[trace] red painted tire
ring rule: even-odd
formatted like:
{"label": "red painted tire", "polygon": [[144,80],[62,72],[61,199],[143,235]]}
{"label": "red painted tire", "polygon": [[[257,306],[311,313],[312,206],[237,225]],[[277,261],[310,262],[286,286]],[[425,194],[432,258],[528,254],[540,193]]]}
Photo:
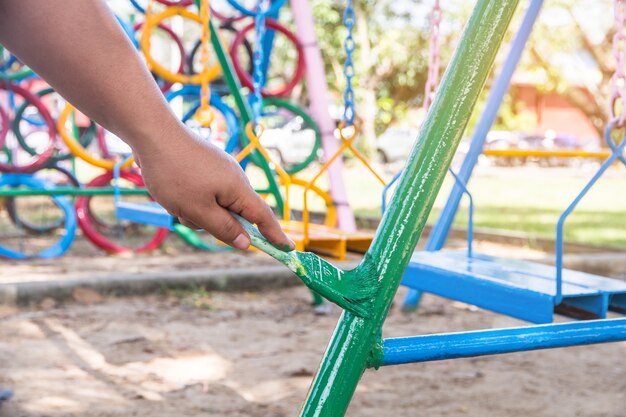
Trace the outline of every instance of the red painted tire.
{"label": "red painted tire", "polygon": [[[293,43],[296,48],[298,56],[295,73],[289,82],[277,88],[270,90],[262,89],[261,94],[266,97],[279,97],[289,95],[302,78],[305,70],[305,62],[303,48],[297,36],[284,26],[275,20],[271,19],[266,19],[266,28],[274,30],[284,35]],[[238,56],[237,52],[243,41],[247,32],[255,28],[255,22],[252,22],[239,31],[232,44],[230,53],[232,62],[235,70],[242,84],[252,90],[253,88],[253,82],[251,74],[244,70]]]}
{"label": "red painted tire", "polygon": [[8,115],[4,109],[0,105],[0,148],[2,147],[5,142],[7,134],[8,134],[9,130],[10,121]]}
{"label": "red painted tire", "polygon": [[[160,247],[168,235],[168,230],[163,228],[158,228],[150,241],[142,246],[135,248],[131,248],[119,245],[113,242],[99,232],[92,221],[93,217],[89,210],[90,196],[81,196],[76,199],[75,204],[78,222],[79,226],[86,238],[90,240],[96,246],[110,253],[117,254],[130,252],[139,253],[150,252]],[[109,185],[113,178],[113,174],[110,170],[95,178],[86,185],[87,188],[100,187]],[[139,174],[132,172],[121,172],[120,177],[138,186],[144,186],[143,180]]]}
{"label": "red painted tire", "polygon": [[[57,137],[56,132],[56,124],[49,112],[38,96],[18,85],[10,83],[0,79],[0,89],[9,91],[20,96],[38,110],[43,120],[48,131],[48,144],[44,151],[30,158],[29,162],[24,165],[19,166],[8,163],[0,163],[0,172],[23,173],[31,173],[40,169],[44,166],[55,152],[55,145]],[[0,134],[0,148],[3,146],[6,139],[6,132],[4,135]],[[5,130],[4,123],[2,129]]]}
{"label": "red painted tire", "polygon": [[239,21],[247,18],[250,17],[243,14],[242,14],[235,16],[230,16],[222,13],[218,11],[211,7],[211,12],[213,17],[214,16],[221,21],[231,23]]}
{"label": "red painted tire", "polygon": [[156,1],[169,7],[186,7],[192,4],[193,4],[193,0],[180,0],[176,1],[170,0],[156,0]]}

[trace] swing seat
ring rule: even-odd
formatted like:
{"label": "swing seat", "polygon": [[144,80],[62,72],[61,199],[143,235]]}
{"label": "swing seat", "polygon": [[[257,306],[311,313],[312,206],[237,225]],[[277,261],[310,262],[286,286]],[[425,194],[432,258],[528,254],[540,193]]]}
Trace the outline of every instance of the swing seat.
{"label": "swing seat", "polygon": [[373,240],[373,234],[359,232],[349,233],[325,225],[313,224],[308,224],[308,242],[305,238],[304,229],[304,223],[296,221],[281,221],[281,226],[285,232],[296,244],[296,250],[302,251],[307,250],[315,253],[329,256],[339,260],[345,260],[348,252],[365,253]]}
{"label": "swing seat", "polygon": [[402,284],[414,289],[474,305],[489,310],[534,323],[552,323],[555,312],[578,318],[605,318],[608,310],[626,313],[626,282],[563,268],[562,302],[556,305],[555,267],[521,260],[504,259],[481,254],[473,254],[470,258],[466,251],[446,251],[430,252],[422,251],[414,254],[404,275]]}
{"label": "swing seat", "polygon": [[139,203],[133,202],[118,201],[115,206],[116,212],[116,217],[120,220],[124,220],[136,223],[148,225],[173,230],[175,222],[173,217],[161,206],[155,202],[143,202]]}

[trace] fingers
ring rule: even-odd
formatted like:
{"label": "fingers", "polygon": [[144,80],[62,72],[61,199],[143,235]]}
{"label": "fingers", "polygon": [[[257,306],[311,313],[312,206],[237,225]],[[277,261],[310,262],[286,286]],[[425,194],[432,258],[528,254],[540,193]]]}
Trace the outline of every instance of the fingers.
{"label": "fingers", "polygon": [[201,228],[207,231],[220,240],[229,245],[241,250],[245,250],[249,248],[250,244],[250,238],[245,232],[243,228],[235,218],[225,209],[216,204],[209,211],[202,216],[196,216],[194,221],[184,219],[180,219],[181,223],[189,227]]}
{"label": "fingers", "polygon": [[178,218],[179,223],[191,229],[196,230],[200,229],[202,228],[193,222],[183,218],[179,217]]}
{"label": "fingers", "polygon": [[276,247],[282,250],[291,250],[295,249],[295,244],[282,230],[279,223],[271,209],[260,196],[252,191],[247,197],[238,204],[236,203],[229,208],[249,221],[256,224],[260,232]]}

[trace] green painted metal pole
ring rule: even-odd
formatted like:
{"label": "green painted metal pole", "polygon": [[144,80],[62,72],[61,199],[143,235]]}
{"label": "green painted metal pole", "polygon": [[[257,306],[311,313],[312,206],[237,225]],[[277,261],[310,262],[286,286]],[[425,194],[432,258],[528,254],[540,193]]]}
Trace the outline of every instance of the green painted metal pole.
{"label": "green painted metal pole", "polygon": [[[211,41],[222,70],[223,77],[230,91],[233,96],[240,115],[242,138],[242,145],[246,146],[249,142],[245,134],[245,127],[252,119],[250,107],[247,102],[243,97],[241,93],[242,86],[235,74],[230,57],[221,43],[218,31],[212,19],[210,21]],[[257,151],[253,151],[250,156],[253,163],[261,168],[267,178],[269,191],[275,198],[278,212],[282,215],[284,201],[275,176],[264,157]]]}
{"label": "green painted metal pole", "polygon": [[506,30],[519,0],[479,0],[467,24],[461,41],[449,66],[411,154],[390,205],[386,212],[370,249],[362,262],[378,275],[380,289],[373,302],[372,318],[366,319],[344,312],[335,330],[301,412],[303,417],[336,417],[344,415],[363,372],[368,365],[375,362],[381,350],[380,332],[391,303],[413,252],[476,102],[488,75]]}
{"label": "green painted metal pole", "polygon": [[[0,189],[0,197],[15,197],[38,196],[96,196],[115,195],[115,189],[111,187],[95,188],[58,187],[51,189],[40,189],[18,188],[6,188]],[[144,188],[129,189],[123,188],[119,190],[121,195],[135,195],[148,196],[149,194],[148,190]]]}

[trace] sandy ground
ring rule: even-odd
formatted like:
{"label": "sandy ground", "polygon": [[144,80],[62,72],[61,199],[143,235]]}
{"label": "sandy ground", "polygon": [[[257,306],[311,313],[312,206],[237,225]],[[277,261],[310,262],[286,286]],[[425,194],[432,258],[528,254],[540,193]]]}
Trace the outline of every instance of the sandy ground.
{"label": "sandy ground", "polygon": [[[154,417],[217,416],[275,417],[296,415],[337,319],[338,311],[326,317],[312,314],[307,289],[298,287],[273,293],[181,293],[140,298],[108,298],[90,306],[76,303],[36,310],[0,310],[0,386],[12,387],[17,395],[0,409],[1,417],[118,417],[139,416]],[[347,415],[352,416],[427,416],[526,417],[579,416],[626,417],[626,343],[603,345],[411,365],[366,372]],[[519,325],[515,320],[428,295],[418,315],[405,315],[397,311],[398,299],[385,326],[385,336],[392,336]]]}

